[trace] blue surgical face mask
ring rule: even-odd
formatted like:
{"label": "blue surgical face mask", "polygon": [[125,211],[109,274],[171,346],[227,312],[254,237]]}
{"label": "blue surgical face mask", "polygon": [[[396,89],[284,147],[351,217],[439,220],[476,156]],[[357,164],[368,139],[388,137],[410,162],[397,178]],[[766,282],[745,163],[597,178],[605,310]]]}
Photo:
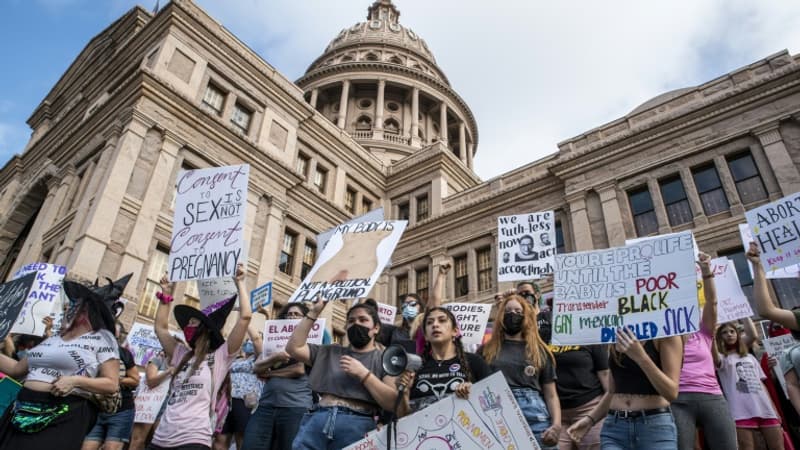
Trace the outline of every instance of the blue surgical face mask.
{"label": "blue surgical face mask", "polygon": [[250,341],[248,341],[243,344],[243,350],[245,354],[251,354],[255,353],[255,351],[254,344]]}
{"label": "blue surgical face mask", "polygon": [[402,307],[402,317],[408,321],[415,319],[418,314],[419,310],[418,306],[414,305],[407,304]]}

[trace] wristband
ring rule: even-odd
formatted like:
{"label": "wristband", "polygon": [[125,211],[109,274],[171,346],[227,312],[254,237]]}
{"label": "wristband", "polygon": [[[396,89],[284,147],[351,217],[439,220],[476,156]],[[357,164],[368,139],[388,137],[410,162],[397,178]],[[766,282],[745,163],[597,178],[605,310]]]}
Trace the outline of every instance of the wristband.
{"label": "wristband", "polygon": [[597,424],[597,422],[592,416],[587,414],[587,415],[583,416],[587,418],[588,418],[591,422],[593,426]]}
{"label": "wristband", "polygon": [[314,322],[318,319],[313,317],[312,317],[307,314],[302,317],[305,319],[309,319],[313,322]]}
{"label": "wristband", "polygon": [[174,299],[171,295],[165,294],[162,292],[157,292],[155,295],[157,299],[161,301],[162,304],[167,305],[173,301]]}
{"label": "wristband", "polygon": [[360,383],[363,385],[368,378],[369,378],[371,374],[372,376],[372,372],[370,371],[362,378]]}
{"label": "wristband", "polygon": [[702,277],[704,279],[716,278],[714,273],[709,273],[711,274],[703,274]]}

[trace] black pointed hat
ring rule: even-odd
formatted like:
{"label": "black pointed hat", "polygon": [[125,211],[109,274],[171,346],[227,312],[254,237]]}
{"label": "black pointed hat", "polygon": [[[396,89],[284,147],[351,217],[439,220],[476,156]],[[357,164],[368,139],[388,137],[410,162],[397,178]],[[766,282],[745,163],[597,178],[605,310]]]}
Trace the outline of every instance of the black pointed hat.
{"label": "black pointed hat", "polygon": [[84,302],[91,311],[94,311],[95,315],[90,313],[90,321],[93,316],[99,318],[101,323],[92,322],[92,327],[102,327],[114,334],[116,330],[115,323],[115,318],[110,308],[104,301],[103,296],[97,293],[89,287],[81,283],[73,281],[64,281],[63,286],[64,292],[72,302]]}
{"label": "black pointed hat", "polygon": [[174,314],[176,321],[181,329],[185,328],[191,318],[197,318],[208,330],[210,334],[210,349],[213,351],[220,347],[226,341],[222,335],[222,329],[228,317],[234,306],[237,296],[235,293],[233,296],[222,300],[207,306],[202,311],[187,305],[177,305],[174,310]]}
{"label": "black pointed hat", "polygon": [[103,286],[98,286],[98,281],[96,280],[92,290],[95,294],[100,296],[105,304],[111,311],[114,317],[118,317],[124,309],[124,303],[119,300],[126,286],[134,273],[129,273],[116,281],[112,281],[110,278],[106,278],[109,283]]}

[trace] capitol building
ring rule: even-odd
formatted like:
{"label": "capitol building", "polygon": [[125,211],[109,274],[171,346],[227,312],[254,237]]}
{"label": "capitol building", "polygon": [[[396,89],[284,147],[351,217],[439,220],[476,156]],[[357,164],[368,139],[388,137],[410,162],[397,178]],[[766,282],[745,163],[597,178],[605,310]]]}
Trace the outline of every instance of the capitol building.
{"label": "capitol building", "polygon": [[[88,280],[134,273],[124,295],[129,302],[124,321],[152,322],[157,304],[153,295],[166,268],[172,230],[174,187],[178,170],[248,163],[250,170],[246,226],[248,284],[253,288],[273,280],[275,304],[284,304],[317,258],[317,234],[381,206],[387,219],[407,219],[409,224],[387,270],[370,296],[391,305],[411,291],[427,297],[440,264],[452,263],[445,289],[445,299],[462,302],[492,302],[495,293],[514,286],[496,281],[497,216],[554,209],[559,253],[623,245],[626,239],[691,229],[703,250],[733,259],[746,293],[753,289],[738,229],[745,211],[800,190],[800,57],[782,51],[699,85],[660,94],[626,114],[560,142],[548,156],[486,181],[473,172],[476,153],[494,151],[480,146],[479,127],[466,99],[460,96],[422,37],[400,21],[400,10],[389,0],[374,0],[362,22],[342,29],[296,81],[285,77],[191,0],[173,0],[155,14],[136,6],[99,33],[85,47],[30,116],[31,140],[0,169],[0,273],[7,280],[22,264],[41,261],[68,266],[70,277]],[[800,280],[775,279],[770,287],[784,308],[800,305]],[[180,283],[176,297],[197,305],[198,295],[195,283]],[[329,310],[334,336],[343,335],[343,306]]]}

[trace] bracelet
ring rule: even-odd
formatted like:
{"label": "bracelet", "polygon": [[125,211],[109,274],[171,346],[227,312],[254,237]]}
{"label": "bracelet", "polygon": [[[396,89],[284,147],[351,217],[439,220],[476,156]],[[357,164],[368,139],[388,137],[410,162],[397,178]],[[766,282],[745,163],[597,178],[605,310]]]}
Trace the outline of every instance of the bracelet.
{"label": "bracelet", "polygon": [[372,372],[370,371],[361,379],[360,383],[363,385],[368,378],[369,378],[371,374],[372,376]]}
{"label": "bracelet", "polygon": [[714,273],[709,273],[711,274],[703,274],[702,277],[704,279],[716,278]]}
{"label": "bracelet", "polygon": [[311,322],[315,322],[318,318],[311,317],[311,316],[307,314],[302,317],[305,319],[309,319],[313,321]]}
{"label": "bracelet", "polygon": [[173,296],[166,294],[162,292],[157,292],[155,295],[157,299],[161,301],[162,304],[167,305],[173,301],[174,300]]}
{"label": "bracelet", "polygon": [[584,417],[588,418],[592,423],[593,426],[597,424],[597,421],[590,415],[588,414],[584,416]]}

